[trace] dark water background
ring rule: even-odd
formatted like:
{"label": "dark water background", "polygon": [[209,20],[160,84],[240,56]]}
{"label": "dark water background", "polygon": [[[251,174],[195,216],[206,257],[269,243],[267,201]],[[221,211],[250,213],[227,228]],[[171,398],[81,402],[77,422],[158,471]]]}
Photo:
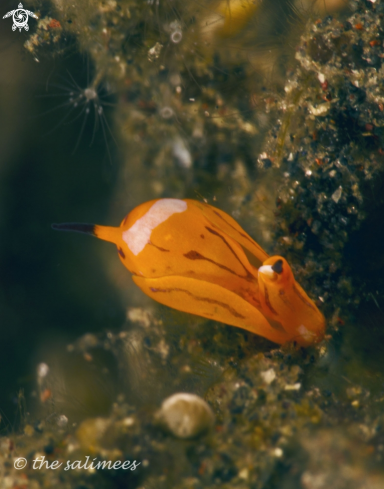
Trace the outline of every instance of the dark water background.
{"label": "dark water background", "polygon": [[[22,49],[28,33],[11,30],[12,21],[1,20],[0,34],[0,271],[0,431],[9,428],[17,428],[19,393],[25,391],[28,410],[33,402],[29,395],[35,388],[35,370],[37,364],[59,345],[63,346],[89,330],[96,332],[121,325],[124,317],[123,309],[108,283],[108,279],[92,254],[100,243],[90,239],[70,240],[68,235],[56,233],[51,229],[51,223],[67,221],[106,222],[109,199],[116,181],[118,148],[107,134],[112,154],[110,159],[101,127],[94,135],[94,115],[90,113],[90,118],[80,136],[84,115],[75,120],[81,110],[70,113],[69,104],[60,109],[61,104],[68,102],[69,95],[56,85],[70,87],[73,76],[81,87],[86,85],[91,69],[87,59],[73,52],[67,53],[62,59],[42,58],[38,64]],[[12,8],[11,1],[1,4],[4,12]],[[68,120],[60,122],[66,115]]]}

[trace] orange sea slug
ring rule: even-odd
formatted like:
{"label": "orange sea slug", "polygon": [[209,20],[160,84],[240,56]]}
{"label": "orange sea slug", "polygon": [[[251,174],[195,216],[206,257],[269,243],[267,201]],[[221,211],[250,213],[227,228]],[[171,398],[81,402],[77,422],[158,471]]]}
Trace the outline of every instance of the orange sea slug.
{"label": "orange sea slug", "polygon": [[[86,233],[116,244],[121,261],[131,273],[134,281],[143,292],[158,302],[182,311],[201,316],[245,329],[280,344],[292,341],[304,346],[319,342],[324,337],[325,323],[323,315],[294,278],[291,268],[283,257],[277,256],[270,257],[228,214],[210,205],[189,199],[158,199],[141,204],[129,213],[118,228],[87,224],[66,223],[53,225],[54,229]],[[246,252],[254,256],[252,265],[247,257]]]}

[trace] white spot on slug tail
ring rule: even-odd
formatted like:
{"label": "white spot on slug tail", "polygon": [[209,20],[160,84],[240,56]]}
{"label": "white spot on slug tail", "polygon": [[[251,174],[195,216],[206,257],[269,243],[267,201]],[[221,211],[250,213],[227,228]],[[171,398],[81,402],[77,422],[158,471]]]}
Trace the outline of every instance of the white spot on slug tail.
{"label": "white spot on slug tail", "polygon": [[152,231],[159,225],[165,221],[174,214],[184,212],[187,208],[187,203],[181,200],[175,199],[161,199],[153,204],[146,214],[139,219],[126,231],[122,235],[123,239],[127,244],[131,252],[136,256],[141,252],[149,241]]}
{"label": "white spot on slug tail", "polygon": [[307,341],[311,341],[313,337],[313,333],[307,329],[304,325],[300,325],[297,329],[297,330],[300,334],[301,337]]}

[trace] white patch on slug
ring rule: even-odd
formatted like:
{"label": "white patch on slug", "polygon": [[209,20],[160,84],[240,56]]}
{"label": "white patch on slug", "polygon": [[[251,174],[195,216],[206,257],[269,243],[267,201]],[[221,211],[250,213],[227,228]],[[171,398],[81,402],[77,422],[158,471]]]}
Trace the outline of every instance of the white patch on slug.
{"label": "white patch on slug", "polygon": [[184,212],[187,208],[187,203],[178,199],[161,199],[153,204],[146,214],[139,219],[127,230],[122,235],[123,239],[132,253],[136,256],[141,252],[149,241],[152,231],[159,225],[165,221],[174,214]]}

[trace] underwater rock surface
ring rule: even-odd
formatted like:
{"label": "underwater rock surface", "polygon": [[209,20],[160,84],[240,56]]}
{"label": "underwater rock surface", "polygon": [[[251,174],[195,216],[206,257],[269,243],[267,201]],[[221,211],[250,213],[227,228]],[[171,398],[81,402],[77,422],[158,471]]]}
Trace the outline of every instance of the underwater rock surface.
{"label": "underwater rock surface", "polygon": [[[325,345],[305,351],[292,348],[270,350],[270,343],[236,329],[217,324],[208,330],[204,321],[188,329],[163,324],[144,311],[136,310],[126,332],[96,338],[91,343],[82,341],[70,348],[65,361],[72,364],[78,355],[83,356],[83,366],[78,363],[78,376],[91,365],[94,378],[102,377],[105,367],[97,363],[98,350],[102,346],[114,356],[119,365],[121,378],[115,380],[123,392],[111,400],[110,414],[102,417],[87,417],[73,427],[64,414],[79,403],[69,385],[65,399],[61,398],[61,383],[54,372],[47,372],[41,394],[50,386],[50,398],[42,398],[39,418],[25,421],[23,433],[2,437],[1,465],[6,487],[24,480],[35,488],[55,484],[60,486],[111,487],[127,484],[131,487],[186,488],[220,487],[259,488],[322,488],[334,480],[334,487],[364,488],[366,480],[372,481],[372,488],[384,483],[382,392],[372,392],[351,381],[331,382],[333,391],[321,386],[323,377],[332,377],[332,349]],[[204,397],[216,417],[213,430],[189,440],[179,438],[165,432],[159,424],[156,404],[167,396],[166,392],[176,392],[188,386],[194,392],[205,392]],[[19,457],[26,457],[28,465],[23,471],[15,470],[14,465]],[[51,464],[56,461],[62,465],[56,470],[34,467],[39,467],[41,459]],[[95,465],[110,461],[110,468],[89,469],[92,460]],[[113,464],[127,461],[132,469],[112,468]],[[157,385],[156,389],[140,400],[140,392]],[[94,385],[83,383],[83,392],[94,390]],[[138,340],[142,348],[135,357],[135,345]],[[129,382],[134,377],[146,380]],[[71,469],[63,471],[68,463]]]}
{"label": "underwater rock surface", "polygon": [[[281,185],[277,193],[278,215],[276,237],[280,252],[294,262],[298,256],[303,257],[303,266],[299,267],[305,281],[311,284],[313,293],[325,304],[332,302],[330,308],[352,305],[356,307],[364,293],[362,283],[352,283],[351,276],[356,265],[356,257],[348,255],[349,263],[343,255],[346,245],[354,233],[372,213],[382,211],[379,195],[384,167],[384,98],[383,90],[384,64],[382,54],[384,22],[384,7],[382,2],[350,2],[357,11],[344,21],[328,17],[309,24],[296,51],[297,69],[290,73],[285,88],[285,96],[277,103],[279,121],[266,140],[265,151],[259,158],[259,166],[264,167],[271,165],[278,168]],[[358,248],[348,253],[358,255],[360,260],[364,260]],[[379,258],[375,267],[383,269]],[[372,206],[372,198],[378,201]]]}

